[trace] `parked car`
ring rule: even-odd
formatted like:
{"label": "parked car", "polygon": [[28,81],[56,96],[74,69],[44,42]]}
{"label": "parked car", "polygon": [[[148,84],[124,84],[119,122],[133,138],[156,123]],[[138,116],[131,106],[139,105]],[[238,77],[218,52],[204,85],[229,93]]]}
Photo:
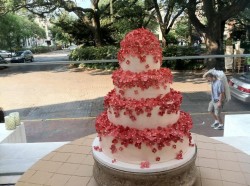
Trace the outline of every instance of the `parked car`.
{"label": "parked car", "polygon": [[71,51],[76,49],[77,48],[79,47],[76,45],[72,45],[67,48]]}
{"label": "parked car", "polygon": [[237,99],[242,101],[245,102],[250,102],[250,72],[246,72],[243,74],[238,74],[232,77],[229,81],[229,85],[231,93],[231,95]]}
{"label": "parked car", "polygon": [[0,64],[6,64],[7,62],[1,55],[0,58]]}
{"label": "parked car", "polygon": [[12,53],[6,50],[0,50],[0,56],[4,57],[2,58],[7,58],[12,56]]}
{"label": "parked car", "polygon": [[23,63],[28,61],[32,62],[34,61],[34,57],[32,52],[29,50],[25,50],[23,51],[19,51],[14,54],[14,57],[11,58],[11,63],[16,63],[20,62]]}

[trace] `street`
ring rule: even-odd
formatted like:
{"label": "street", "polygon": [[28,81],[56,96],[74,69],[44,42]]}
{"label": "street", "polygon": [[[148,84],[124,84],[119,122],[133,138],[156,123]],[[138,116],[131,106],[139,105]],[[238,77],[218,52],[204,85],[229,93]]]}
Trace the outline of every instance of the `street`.
{"label": "street", "polygon": [[[95,117],[103,111],[103,99],[106,94],[113,89],[111,76],[111,72],[98,70],[86,71],[73,71],[65,65],[48,64],[44,65],[15,66],[0,70],[0,83],[1,87],[0,98],[0,105],[4,110],[6,114],[16,111],[20,112],[21,118],[25,123],[28,142],[49,141],[69,141],[95,132]],[[210,87],[206,81],[202,78],[202,74],[196,74],[189,72],[173,72],[174,80],[172,88],[181,92],[183,96],[182,110],[191,114],[194,123],[192,132],[208,136],[223,136],[223,131],[214,130],[209,125],[214,122],[212,118],[207,112],[207,108],[210,97],[209,93]],[[233,98],[230,102],[225,105],[223,115],[228,114],[237,114],[250,113],[250,104],[243,103]],[[44,54],[35,55],[35,62],[67,61],[68,57],[68,51],[63,50]]]}

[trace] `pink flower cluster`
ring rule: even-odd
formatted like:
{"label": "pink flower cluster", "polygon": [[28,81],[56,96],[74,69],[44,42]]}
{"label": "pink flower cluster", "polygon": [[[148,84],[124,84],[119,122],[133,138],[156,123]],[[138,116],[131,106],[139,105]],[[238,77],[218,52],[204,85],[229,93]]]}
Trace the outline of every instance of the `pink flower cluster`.
{"label": "pink flower cluster", "polygon": [[119,149],[121,151],[129,145],[133,145],[139,149],[141,149],[142,143],[146,144],[149,148],[151,148],[153,153],[159,150],[161,150],[165,147],[169,147],[171,145],[171,141],[177,143],[178,141],[182,142],[184,136],[190,137],[189,138],[190,143],[192,138],[191,135],[190,130],[192,126],[192,120],[189,114],[182,112],[180,113],[180,117],[178,121],[174,124],[170,126],[164,127],[160,127],[153,129],[147,129],[139,130],[135,128],[125,127],[121,125],[116,125],[112,123],[108,120],[107,113],[103,112],[96,120],[96,128],[99,137],[106,136],[112,136],[113,138],[112,144],[110,148],[112,153],[116,153]]}
{"label": "pink flower cluster", "polygon": [[135,56],[139,58],[141,63],[146,62],[146,55],[152,55],[155,63],[159,63],[158,62],[162,63],[162,48],[161,48],[159,40],[155,37],[155,35],[148,30],[143,28],[139,28],[128,33],[125,37],[120,43],[121,47],[120,51],[118,53],[118,59],[119,63],[125,62],[129,64],[129,61],[125,61],[126,56],[131,55],[131,56]]}
{"label": "pink flower cluster", "polygon": [[147,89],[150,87],[154,87],[158,88],[161,86],[166,86],[167,83],[172,83],[173,77],[170,70],[167,68],[162,68],[158,70],[150,70],[146,72],[136,73],[134,73],[130,71],[124,71],[121,69],[119,69],[113,72],[112,76],[113,82],[114,85],[121,89],[125,88],[140,87],[142,90]]}
{"label": "pink flower cluster", "polygon": [[[180,93],[171,89],[169,93],[163,96],[161,95],[155,98],[149,98],[145,99],[143,98],[139,100],[132,99],[128,99],[124,98],[119,95],[116,94],[114,88],[105,98],[104,103],[105,109],[109,109],[111,106],[114,112],[115,116],[115,117],[119,117],[122,111],[124,115],[128,115],[132,121],[136,121],[136,115],[138,115],[142,114],[146,112],[148,117],[150,117],[152,111],[155,106],[160,106],[160,109],[158,113],[159,116],[163,116],[164,114],[177,113],[180,109],[180,105],[182,101],[182,97]],[[111,112],[110,109],[109,112]]]}

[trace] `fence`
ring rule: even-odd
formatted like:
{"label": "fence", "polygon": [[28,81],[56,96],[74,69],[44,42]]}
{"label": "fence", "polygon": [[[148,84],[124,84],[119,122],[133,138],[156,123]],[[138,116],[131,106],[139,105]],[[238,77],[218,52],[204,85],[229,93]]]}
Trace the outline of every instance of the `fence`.
{"label": "fence", "polygon": [[[229,58],[232,62],[232,67],[229,69],[232,69],[233,73],[236,70],[242,70],[244,64],[248,67],[247,71],[250,70],[250,54],[236,54],[232,55],[208,55],[192,56],[188,56],[168,57],[163,57],[163,61],[169,61],[188,60],[206,60],[216,58],[224,58],[225,60]],[[84,63],[82,64],[99,63],[117,63],[118,61],[117,59],[103,60],[105,59],[101,60],[92,60],[72,61],[59,61],[43,62],[39,62],[39,61],[32,63],[12,63],[0,64],[0,68],[2,66],[9,66],[9,67],[13,66],[17,66],[36,65],[47,65],[52,64],[50,65],[63,64],[79,64]],[[236,63],[240,63],[241,64],[236,64]]]}

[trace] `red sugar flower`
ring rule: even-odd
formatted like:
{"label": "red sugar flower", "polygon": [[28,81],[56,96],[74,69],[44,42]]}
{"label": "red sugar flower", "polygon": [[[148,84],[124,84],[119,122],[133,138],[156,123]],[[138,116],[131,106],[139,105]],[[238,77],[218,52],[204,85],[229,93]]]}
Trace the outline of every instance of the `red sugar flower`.
{"label": "red sugar flower", "polygon": [[150,163],[148,161],[144,161],[140,163],[142,164],[140,166],[143,170],[145,168],[149,168],[150,167]]}
{"label": "red sugar flower", "polygon": [[176,159],[178,160],[183,159],[183,153],[181,149],[178,154],[177,152]]}
{"label": "red sugar flower", "polygon": [[101,147],[97,146],[94,146],[94,150],[99,151],[99,148]]}
{"label": "red sugar flower", "polygon": [[160,157],[156,157],[156,161],[160,161]]}
{"label": "red sugar flower", "polygon": [[156,147],[155,149],[154,147],[152,150],[153,153],[156,153],[157,151]]}
{"label": "red sugar flower", "polygon": [[110,148],[112,153],[116,153],[117,151],[117,149],[115,145],[111,145],[111,147]]}

